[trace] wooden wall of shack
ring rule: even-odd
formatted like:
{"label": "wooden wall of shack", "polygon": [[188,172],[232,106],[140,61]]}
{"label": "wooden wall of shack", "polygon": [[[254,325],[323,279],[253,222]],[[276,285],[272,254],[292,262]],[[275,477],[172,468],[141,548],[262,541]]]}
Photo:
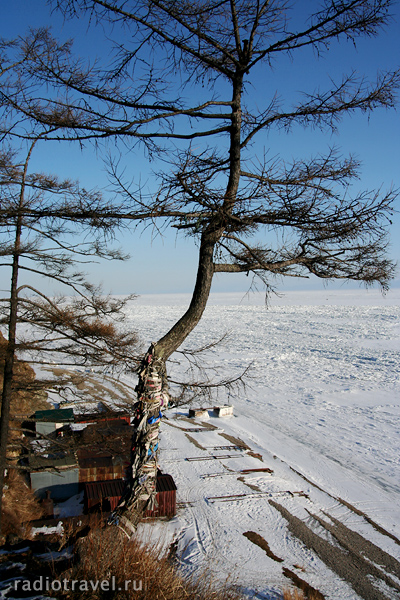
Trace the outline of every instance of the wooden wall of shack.
{"label": "wooden wall of shack", "polygon": [[[85,512],[100,511],[107,512],[115,509],[122,495],[124,488],[124,480],[112,480],[109,481],[86,482],[84,485],[84,502]],[[176,485],[171,475],[167,474],[158,474],[156,484],[157,488],[156,501],[156,505],[154,509],[145,511],[144,517],[150,518],[163,517],[173,517],[176,513]]]}
{"label": "wooden wall of shack", "polygon": [[95,510],[105,512],[114,511],[122,495],[124,487],[124,481],[120,478],[119,480],[115,480],[100,482],[87,482],[84,486],[84,508],[86,514]]}
{"label": "wooden wall of shack", "polygon": [[176,486],[172,476],[168,474],[158,474],[156,481],[156,507],[152,510],[147,510],[144,516],[153,518],[158,517],[173,517],[176,513]]}

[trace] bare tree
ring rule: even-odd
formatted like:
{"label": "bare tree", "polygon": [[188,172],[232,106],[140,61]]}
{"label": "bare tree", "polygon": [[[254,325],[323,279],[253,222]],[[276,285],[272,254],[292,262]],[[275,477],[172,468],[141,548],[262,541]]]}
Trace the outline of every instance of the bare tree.
{"label": "bare tree", "polygon": [[[76,182],[58,180],[55,176],[29,172],[29,161],[39,137],[30,145],[26,158],[19,164],[16,153],[7,148],[0,151],[0,234],[2,238],[0,266],[11,270],[10,296],[0,300],[0,323],[7,329],[8,339],[5,347],[0,424],[0,513],[5,470],[7,466],[7,446],[9,434],[10,406],[13,393],[22,385],[15,371],[16,355],[33,356],[33,362],[57,359],[57,363],[79,365],[99,365],[103,368],[123,368],[137,360],[137,334],[120,332],[116,323],[123,318],[122,308],[125,302],[105,297],[100,290],[87,283],[82,273],[76,270],[78,263],[93,261],[94,257],[109,258],[124,258],[117,252],[109,250],[101,237],[102,232],[97,221],[79,221],[80,228],[93,229],[91,241],[75,241],[78,231],[78,226],[68,227],[65,216],[81,207],[83,198],[101,209],[102,201],[99,193],[82,190]],[[61,284],[73,295],[70,299],[60,296],[52,298],[23,281],[25,273],[41,275],[54,283]],[[52,213],[51,219],[38,215],[43,207]]]}
{"label": "bare tree", "polygon": [[[111,173],[119,194],[129,202],[129,211],[119,213],[119,218],[162,227],[169,225],[197,240],[199,260],[193,296],[187,311],[157,343],[151,346],[143,362],[138,385],[137,436],[130,487],[121,506],[129,509],[125,514],[125,525],[134,529],[143,507],[153,498],[159,409],[167,397],[165,363],[202,318],[215,273],[252,273],[269,287],[277,276],[305,277],[311,274],[324,279],[356,280],[369,285],[377,283],[386,291],[395,269],[387,254],[387,232],[396,192],[354,191],[351,185],[359,175],[359,165],[353,157],[343,158],[336,149],[287,163],[276,154],[263,156],[254,146],[258,137],[277,129],[288,132],[297,125],[334,131],[343,116],[359,111],[369,113],[379,107],[394,108],[400,72],[382,72],[371,82],[351,71],[324,90],[312,91],[286,102],[276,94],[258,100],[260,107],[253,101],[250,84],[279,66],[279,58],[289,54],[294,59],[309,47],[318,57],[335,50],[335,43],[343,39],[355,44],[360,37],[374,37],[389,20],[393,0],[323,0],[313,13],[314,2],[293,19],[290,4],[284,0],[191,0],[54,0],[53,5],[71,19],[88,12],[92,23],[101,25],[116,42],[111,64],[101,62],[91,65],[73,56],[71,43],[59,44],[47,30],[32,32],[5,66],[2,89],[5,112],[14,124],[16,115],[21,121],[11,134],[26,138],[21,124],[32,119],[41,126],[58,128],[46,139],[85,141],[115,139],[128,148],[141,142],[152,156],[160,155],[169,165],[158,172],[155,191],[147,196],[131,187],[118,170],[118,160],[111,161]],[[274,243],[274,233],[281,232],[281,243]]]}

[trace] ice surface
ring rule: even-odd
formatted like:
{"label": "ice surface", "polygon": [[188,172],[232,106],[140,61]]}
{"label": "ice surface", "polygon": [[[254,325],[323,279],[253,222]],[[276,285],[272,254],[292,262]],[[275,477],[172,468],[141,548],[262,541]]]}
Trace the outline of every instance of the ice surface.
{"label": "ice surface", "polygon": [[[235,399],[221,391],[217,402],[234,404],[234,416],[225,420],[211,418],[208,422],[224,429],[225,433],[240,439],[263,457],[263,462],[239,452],[237,458],[190,462],[184,458],[215,454],[211,447],[229,443],[214,430],[192,435],[204,450],[191,443],[183,431],[163,422],[160,462],[163,470],[172,474],[178,486],[178,500],[187,504],[179,511],[175,525],[184,567],[193,572],[207,566],[223,577],[229,574],[251,594],[260,593],[258,597],[272,598],[285,584],[281,566],[242,536],[248,530],[260,533],[289,568],[299,564],[305,571],[297,573],[332,599],[354,599],[359,597],[350,586],[328,570],[320,559],[289,534],[285,522],[267,500],[273,497],[306,522],[310,512],[327,511],[400,560],[400,546],[338,500],[345,500],[393,535],[400,539],[400,291],[395,291],[384,297],[377,291],[325,291],[321,292],[298,292],[272,298],[269,307],[265,307],[263,295],[217,294],[213,296],[201,322],[183,345],[187,348],[202,346],[228,332],[228,339],[210,352],[207,359],[210,365],[221,365],[223,375],[235,375],[251,364],[249,387]],[[129,323],[138,329],[146,345],[162,336],[183,312],[189,301],[188,295],[144,296],[131,304]],[[272,467],[274,475],[255,474],[238,481],[238,470],[257,467]],[[168,367],[173,379],[184,379],[183,365],[176,364],[177,355]],[[223,502],[206,500],[210,497],[240,494],[240,499]],[[169,410],[169,419],[179,417],[179,411]],[[254,486],[267,495],[262,497],[247,484]],[[309,498],[292,496],[294,492],[303,492]]]}

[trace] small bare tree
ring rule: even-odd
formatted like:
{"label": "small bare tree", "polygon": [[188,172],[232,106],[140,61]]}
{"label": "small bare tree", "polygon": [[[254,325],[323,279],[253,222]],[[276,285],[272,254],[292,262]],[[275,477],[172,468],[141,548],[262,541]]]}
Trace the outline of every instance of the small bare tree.
{"label": "small bare tree", "polygon": [[[124,257],[117,252],[109,250],[101,238],[103,231],[97,220],[80,221],[79,226],[94,229],[90,242],[75,241],[79,233],[76,223],[68,227],[68,214],[82,209],[82,202],[89,202],[92,208],[97,204],[100,215],[103,204],[99,193],[82,190],[76,182],[58,180],[55,176],[29,172],[29,161],[37,140],[31,144],[25,160],[19,163],[15,152],[8,149],[0,150],[0,233],[2,241],[0,266],[11,269],[11,283],[9,297],[0,300],[0,322],[7,330],[8,340],[5,346],[0,425],[0,513],[5,470],[7,466],[7,445],[9,434],[10,406],[13,393],[21,384],[15,369],[16,355],[32,356],[34,362],[56,359],[58,363],[83,366],[94,365],[112,369],[130,367],[136,359],[137,334],[121,332],[116,323],[123,318],[122,308],[125,302],[105,297],[100,291],[86,282],[82,272],[76,271],[77,265],[98,257],[112,259]],[[62,284],[73,297],[67,298],[60,296],[52,298],[23,281],[26,273],[40,275],[54,283]],[[41,214],[42,210],[51,212],[51,218]],[[103,226],[112,227],[110,220]]]}
{"label": "small bare tree", "polygon": [[[249,85],[279,66],[279,58],[289,55],[301,65],[301,51],[313,50],[316,58],[335,49],[336,43],[343,39],[355,44],[363,36],[374,37],[389,20],[393,0],[321,0],[320,7],[314,10],[315,3],[304,3],[301,14],[293,13],[287,0],[184,0],[54,0],[53,5],[70,18],[86,14],[117,40],[111,65],[105,57],[93,66],[73,56],[71,43],[59,44],[46,29],[34,32],[23,42],[3,78],[3,100],[7,116],[58,129],[45,137],[56,140],[121,140],[128,148],[141,141],[152,155],[161,154],[168,167],[159,171],[154,192],[147,197],[132,189],[118,171],[116,159],[111,164],[111,172],[120,195],[127,199],[131,208],[118,217],[145,224],[169,225],[197,240],[199,260],[193,296],[187,311],[161,339],[149,349],[141,368],[138,389],[137,436],[130,489],[123,503],[133,530],[143,508],[154,495],[159,409],[167,397],[165,363],[202,318],[215,273],[252,273],[269,287],[277,276],[306,277],[309,273],[324,279],[354,280],[370,285],[377,283],[386,291],[395,267],[387,255],[387,232],[396,192],[355,191],[350,187],[360,173],[357,161],[330,148],[326,153],[287,162],[272,150],[273,160],[254,147],[257,138],[277,129],[288,133],[296,126],[335,130],[343,116],[359,111],[368,113],[379,107],[393,108],[400,72],[381,72],[373,83],[350,72],[324,90],[306,90],[306,94],[286,101],[275,91],[254,101]],[[13,135],[25,136],[20,127],[12,130]]]}

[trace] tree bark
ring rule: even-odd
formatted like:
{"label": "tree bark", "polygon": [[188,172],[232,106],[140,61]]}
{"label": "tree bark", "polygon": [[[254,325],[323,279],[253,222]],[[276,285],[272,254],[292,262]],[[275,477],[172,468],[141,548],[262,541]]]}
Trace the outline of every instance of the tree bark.
{"label": "tree bark", "polygon": [[205,309],[210,292],[214,270],[214,262],[213,257],[215,244],[219,236],[219,232],[212,234],[203,234],[202,236],[199,254],[199,261],[196,282],[191,302],[186,312],[170,330],[167,334],[162,337],[157,343],[155,347],[155,354],[164,361],[180,346],[189,334],[199,322]]}
{"label": "tree bark", "polygon": [[16,327],[17,319],[17,284],[18,262],[18,254],[16,251],[14,255],[10,307],[9,334],[5,357],[3,379],[3,384],[0,421],[0,535],[2,528],[2,505],[5,473],[7,466],[7,448],[9,429],[10,409],[11,403],[14,368]]}
{"label": "tree bark", "polygon": [[[4,366],[0,424],[0,535],[2,524],[2,505],[5,474],[7,466],[7,448],[9,428],[10,411],[14,371],[16,340],[17,317],[18,309],[18,277],[22,222],[22,214],[20,210],[17,218],[13,257],[12,272],[10,295],[10,309],[8,329],[8,341],[6,349]],[[20,199],[20,209],[23,201],[24,191],[24,184],[22,184]]]}
{"label": "tree bark", "polygon": [[23,221],[23,208],[25,197],[26,178],[31,155],[38,140],[38,137],[30,146],[25,162],[24,166],[18,203],[17,216],[15,226],[15,235],[10,292],[10,308],[8,328],[8,342],[6,350],[4,368],[0,423],[0,534],[2,525],[2,504],[5,473],[7,466],[7,448],[9,428],[10,411],[14,373],[14,367],[16,347],[16,336],[18,316],[18,281],[22,231]]}

